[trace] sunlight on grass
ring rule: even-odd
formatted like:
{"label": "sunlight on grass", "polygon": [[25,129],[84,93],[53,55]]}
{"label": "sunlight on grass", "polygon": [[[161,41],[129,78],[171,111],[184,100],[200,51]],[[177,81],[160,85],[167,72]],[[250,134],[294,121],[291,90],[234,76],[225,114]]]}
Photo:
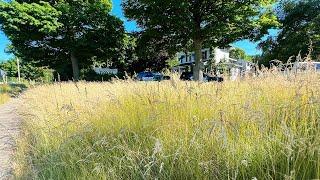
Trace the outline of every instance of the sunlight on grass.
{"label": "sunlight on grass", "polygon": [[237,82],[209,83],[184,82],[177,80],[162,82],[149,82],[79,83],[66,83],[40,86],[30,90],[23,96],[25,106],[22,113],[25,118],[22,137],[19,142],[17,161],[15,171],[18,178],[59,179],[251,179],[315,179],[320,178],[320,113],[320,90],[319,75],[313,74],[290,78],[278,75],[271,74],[262,78],[249,79]]}
{"label": "sunlight on grass", "polygon": [[9,95],[1,93],[0,94],[0,105],[5,103],[10,99]]}
{"label": "sunlight on grass", "polygon": [[6,85],[1,85],[0,83],[0,105],[6,103],[8,100],[9,102],[10,96],[8,95],[8,91],[10,88]]}

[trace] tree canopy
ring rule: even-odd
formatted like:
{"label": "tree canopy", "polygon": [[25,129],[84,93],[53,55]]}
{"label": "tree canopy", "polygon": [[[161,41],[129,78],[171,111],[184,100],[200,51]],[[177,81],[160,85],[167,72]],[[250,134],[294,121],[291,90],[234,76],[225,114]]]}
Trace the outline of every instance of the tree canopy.
{"label": "tree canopy", "polygon": [[308,55],[310,50],[313,50],[310,52],[313,59],[320,59],[320,0],[288,0],[286,1],[282,1],[279,5],[278,11],[277,15],[282,25],[279,33],[277,37],[270,37],[265,41],[260,44],[263,50],[263,59],[266,64],[268,61],[277,59],[282,61],[287,62],[291,56],[297,56],[300,52],[302,56]]}
{"label": "tree canopy", "polygon": [[277,19],[274,15],[271,6],[274,0],[255,0],[247,1],[225,0],[175,0],[177,1],[167,0],[162,1],[156,0],[124,0],[123,5],[125,11],[125,15],[130,19],[136,21],[142,31],[144,36],[150,37],[154,45],[160,46],[167,50],[169,53],[178,51],[187,48],[191,44],[191,48],[195,51],[196,57],[196,61],[194,67],[194,80],[202,80],[202,72],[203,66],[201,48],[208,43],[212,47],[224,47],[237,40],[244,38],[259,39],[264,34],[266,34],[268,29],[278,25]]}
{"label": "tree canopy", "polygon": [[235,59],[239,59],[248,61],[252,61],[253,57],[246,54],[246,53],[243,49],[239,48],[233,48],[230,52],[230,57]]}
{"label": "tree canopy", "polygon": [[68,69],[64,73],[68,76],[72,66],[73,77],[76,81],[79,77],[79,67],[86,67],[94,62],[92,60],[105,61],[114,61],[114,58],[123,47],[124,33],[123,21],[111,15],[110,12],[112,5],[110,0],[97,0],[83,1],[85,0],[41,1],[34,0],[24,1],[20,0],[8,2],[0,1],[0,20],[1,28],[12,42],[11,50],[15,55],[40,66],[48,66],[58,71]]}

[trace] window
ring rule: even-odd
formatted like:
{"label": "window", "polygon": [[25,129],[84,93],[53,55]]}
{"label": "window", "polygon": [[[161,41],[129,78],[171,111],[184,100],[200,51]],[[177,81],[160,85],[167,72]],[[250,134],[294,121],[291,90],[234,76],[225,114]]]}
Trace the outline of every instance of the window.
{"label": "window", "polygon": [[316,63],[315,66],[316,66],[316,70],[319,71],[320,71],[320,63]]}
{"label": "window", "polygon": [[179,60],[181,64],[182,62],[183,64],[183,60],[186,58],[184,57],[186,56],[182,55]]}
{"label": "window", "polygon": [[184,63],[188,61],[188,55],[184,55]]}
{"label": "window", "polygon": [[202,52],[202,58],[203,60],[207,60],[208,58],[208,56],[207,51],[203,51],[205,52]]}

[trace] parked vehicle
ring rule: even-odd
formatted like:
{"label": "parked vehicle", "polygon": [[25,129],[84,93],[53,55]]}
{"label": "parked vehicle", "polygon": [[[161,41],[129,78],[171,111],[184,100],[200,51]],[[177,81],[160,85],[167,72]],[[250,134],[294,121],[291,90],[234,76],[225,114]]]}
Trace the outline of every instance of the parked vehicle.
{"label": "parked vehicle", "polygon": [[153,73],[148,71],[143,71],[145,72],[141,72],[137,74],[136,79],[140,81],[154,81],[154,75]]}
{"label": "parked vehicle", "polygon": [[320,72],[320,62],[296,62],[295,64],[294,62],[293,68],[294,70],[299,71],[311,70],[315,70],[316,72]]}
{"label": "parked vehicle", "polygon": [[212,76],[207,74],[205,74],[204,79],[205,77],[208,82],[212,81],[221,82],[225,81],[224,80],[223,77],[216,76]]}
{"label": "parked vehicle", "polygon": [[[209,82],[214,81],[219,82],[223,82],[224,80],[223,78],[218,76],[214,76],[204,73],[203,76],[205,82]],[[191,72],[183,72],[180,77],[181,81],[182,80],[188,81],[193,80],[193,73]]]}
{"label": "parked vehicle", "polygon": [[145,72],[141,72],[137,74],[136,79],[140,81],[156,81],[169,80],[170,78],[170,76],[166,76],[161,73],[157,72],[143,71]]}

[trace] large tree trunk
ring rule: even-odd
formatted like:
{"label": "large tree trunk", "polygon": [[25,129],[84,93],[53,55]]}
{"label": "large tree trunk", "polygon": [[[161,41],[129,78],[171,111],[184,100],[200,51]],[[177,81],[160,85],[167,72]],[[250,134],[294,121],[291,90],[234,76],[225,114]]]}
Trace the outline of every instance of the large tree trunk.
{"label": "large tree trunk", "polygon": [[80,72],[79,67],[79,63],[77,58],[74,52],[71,52],[71,59],[72,65],[73,75],[73,79],[74,81],[78,81],[79,79]]}
{"label": "large tree trunk", "polygon": [[203,70],[202,53],[202,41],[200,40],[194,40],[194,44],[195,58],[195,64],[193,70],[193,77],[195,81],[203,81]]}

